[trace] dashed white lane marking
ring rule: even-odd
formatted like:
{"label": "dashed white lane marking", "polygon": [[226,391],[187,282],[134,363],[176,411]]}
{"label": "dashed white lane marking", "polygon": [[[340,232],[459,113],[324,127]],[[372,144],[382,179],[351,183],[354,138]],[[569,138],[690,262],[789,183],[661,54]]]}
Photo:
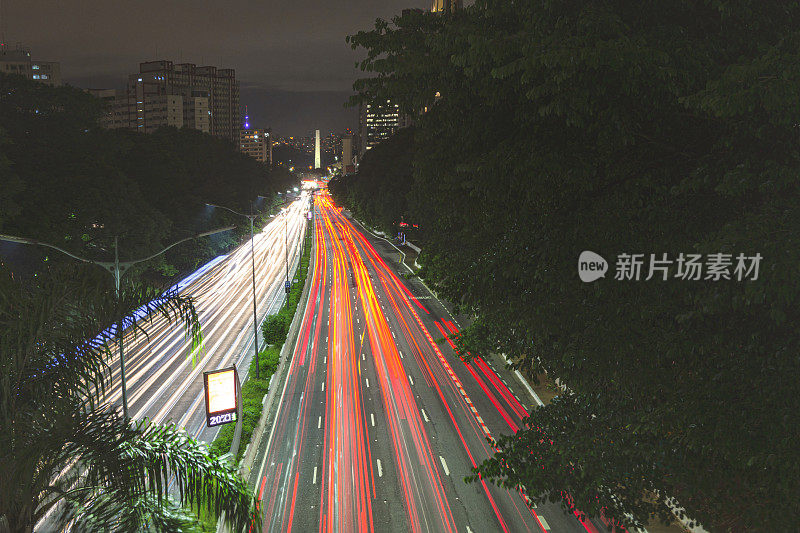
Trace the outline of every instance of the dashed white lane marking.
{"label": "dashed white lane marking", "polygon": [[376,459],[378,472],[379,477],[382,477],[383,472],[381,463],[380,459]]}
{"label": "dashed white lane marking", "polygon": [[424,410],[424,409],[421,408],[421,412],[425,421],[428,422],[429,422],[429,419],[427,415]]}
{"label": "dashed white lane marking", "polygon": [[402,351],[398,351],[401,359],[403,359],[403,356]]}
{"label": "dashed white lane marking", "polygon": [[393,337],[393,338],[397,338],[396,337],[393,331],[391,333]]}
{"label": "dashed white lane marking", "polygon": [[314,467],[313,475],[313,479],[312,483],[315,484],[316,484],[317,472],[317,466]]}
{"label": "dashed white lane marking", "polygon": [[549,530],[550,528],[549,524],[548,523],[544,517],[540,515],[537,515],[542,526],[545,530]]}
{"label": "dashed white lane marking", "polygon": [[365,355],[366,354],[362,353],[362,360],[365,361]]}
{"label": "dashed white lane marking", "polygon": [[411,385],[413,386],[414,384],[412,377],[409,375],[408,377]]}
{"label": "dashed white lane marking", "polygon": [[445,460],[442,455],[440,458],[443,468],[445,475],[450,475],[450,473]]}
{"label": "dashed white lane marking", "polygon": [[466,532],[469,533],[473,533],[470,527],[467,524],[466,528]]}
{"label": "dashed white lane marking", "polygon": [[369,382],[368,378],[365,378],[366,383],[366,387],[369,388]]}
{"label": "dashed white lane marking", "polygon": [[325,385],[324,381],[321,386],[321,391],[324,392]]}
{"label": "dashed white lane marking", "polygon": [[327,335],[326,337],[326,345],[328,342],[329,337]]}
{"label": "dashed white lane marking", "polygon": [[319,416],[318,423],[318,429],[320,429],[321,428],[321,424],[322,418],[323,417]]}
{"label": "dashed white lane marking", "polygon": [[371,422],[371,423],[373,427],[375,426],[375,422],[374,415],[373,413],[370,414]]}
{"label": "dashed white lane marking", "polygon": [[327,362],[327,356],[324,356],[324,364],[328,363]]}

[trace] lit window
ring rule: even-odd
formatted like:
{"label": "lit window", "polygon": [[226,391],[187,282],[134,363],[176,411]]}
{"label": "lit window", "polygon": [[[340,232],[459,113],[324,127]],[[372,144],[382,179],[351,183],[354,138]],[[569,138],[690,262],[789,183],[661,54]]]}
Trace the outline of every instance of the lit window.
{"label": "lit window", "polygon": [[40,69],[39,65],[32,65],[31,69],[32,68],[34,70],[38,70]]}

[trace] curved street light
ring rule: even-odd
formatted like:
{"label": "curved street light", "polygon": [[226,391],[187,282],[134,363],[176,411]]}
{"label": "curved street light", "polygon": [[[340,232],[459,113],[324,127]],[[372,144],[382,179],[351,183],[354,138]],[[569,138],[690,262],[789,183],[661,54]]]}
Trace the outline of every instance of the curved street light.
{"label": "curved street light", "polygon": [[[113,262],[98,261],[78,256],[56,245],[33,239],[9,235],[0,234],[0,240],[10,242],[47,247],[54,249],[79,261],[100,266],[114,277],[116,298],[119,303],[120,295],[120,284],[121,276],[130,269],[133,265],[150,260],[162,254],[175,246],[184,242],[219,233],[233,229],[236,226],[228,226],[196,234],[173,243],[156,253],[146,257],[129,261],[119,261],[118,246],[118,237],[114,236],[114,253],[115,257]],[[129,418],[128,412],[124,356],[122,320],[120,317],[116,330],[120,354],[121,387],[122,391],[123,413],[125,419]]]}

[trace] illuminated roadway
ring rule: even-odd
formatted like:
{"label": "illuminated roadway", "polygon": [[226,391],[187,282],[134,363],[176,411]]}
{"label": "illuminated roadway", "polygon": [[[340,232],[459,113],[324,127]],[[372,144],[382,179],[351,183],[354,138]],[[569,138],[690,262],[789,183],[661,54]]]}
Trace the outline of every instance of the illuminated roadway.
{"label": "illuminated roadway", "polygon": [[328,196],[315,196],[315,265],[307,304],[271,433],[259,447],[251,478],[262,509],[264,532],[298,531],[452,531],[480,533],[494,531],[597,531],[592,524],[581,525],[573,515],[565,515],[556,504],[529,510],[519,492],[502,489],[488,483],[464,484],[463,477],[493,452],[485,438],[515,431],[533,400],[500,362],[478,359],[468,366],[459,360],[447,344],[436,342],[458,328],[446,309],[416,280],[406,281],[383,258],[398,255],[387,242],[364,236],[332,203]]}
{"label": "illuminated roadway", "polygon": [[[193,297],[203,336],[203,344],[193,352],[182,325],[175,320],[168,322],[160,316],[149,322],[139,322],[146,334],[126,331],[125,344],[126,376],[129,412],[133,419],[149,418],[158,423],[174,422],[192,435],[206,441],[212,441],[220,428],[206,428],[202,371],[238,365],[240,380],[244,380],[253,351],[253,306],[251,253],[249,240],[229,254],[217,258],[178,284],[181,295]],[[255,234],[256,289],[259,321],[267,314],[276,312],[284,302],[284,282],[286,277],[285,248],[286,229],[288,233],[290,276],[298,260],[300,239],[305,227],[304,213],[309,203],[306,196],[289,205],[288,214],[279,214],[260,232]],[[121,404],[121,390],[119,376],[119,355],[116,349],[111,367],[113,385],[107,398],[109,402]]]}

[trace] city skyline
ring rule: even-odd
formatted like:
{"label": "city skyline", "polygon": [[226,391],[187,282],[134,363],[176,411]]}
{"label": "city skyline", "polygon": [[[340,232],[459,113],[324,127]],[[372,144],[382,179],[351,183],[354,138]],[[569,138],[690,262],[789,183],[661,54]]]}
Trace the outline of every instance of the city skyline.
{"label": "city skyline", "polygon": [[138,70],[139,63],[160,60],[235,69],[241,84],[241,105],[248,105],[254,126],[270,128],[279,135],[303,135],[308,130],[341,131],[358,125],[358,109],[343,107],[352,92],[352,82],[361,74],[354,64],[361,57],[346,44],[344,36],[372,26],[376,18],[391,18],[405,8],[431,9],[431,0],[359,0],[345,5],[314,0],[286,5],[254,5],[238,0],[219,5],[209,3],[203,6],[183,0],[166,5],[148,0],[134,4],[113,5],[95,0],[88,0],[78,9],[46,3],[42,0],[5,0],[0,11],[0,39],[12,48],[19,43],[32,50],[37,56],[60,62],[64,82],[78,87],[97,89],[124,89],[128,74]]}

